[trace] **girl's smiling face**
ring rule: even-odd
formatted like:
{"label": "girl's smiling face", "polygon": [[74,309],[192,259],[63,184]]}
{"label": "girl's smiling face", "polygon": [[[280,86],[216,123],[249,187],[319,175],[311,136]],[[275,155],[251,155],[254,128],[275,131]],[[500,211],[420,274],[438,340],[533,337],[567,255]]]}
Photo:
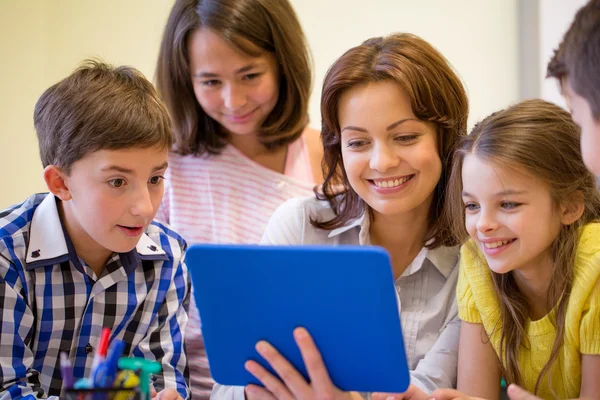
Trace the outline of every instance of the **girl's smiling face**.
{"label": "girl's smiling face", "polygon": [[483,253],[491,270],[501,274],[516,270],[546,267],[550,261],[549,249],[561,230],[561,213],[553,200],[548,186],[535,177],[516,168],[509,168],[480,158],[469,153],[464,160],[462,170],[463,200],[465,207],[465,223],[467,231]]}

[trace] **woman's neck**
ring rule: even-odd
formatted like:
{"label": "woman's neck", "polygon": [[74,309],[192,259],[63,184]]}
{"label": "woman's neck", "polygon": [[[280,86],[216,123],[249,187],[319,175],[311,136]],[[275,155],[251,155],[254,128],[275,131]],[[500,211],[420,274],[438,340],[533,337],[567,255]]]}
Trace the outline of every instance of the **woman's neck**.
{"label": "woman's neck", "polygon": [[371,244],[384,247],[390,255],[394,277],[396,279],[401,276],[404,271],[412,262],[423,247],[423,242],[429,228],[429,223],[428,218],[431,201],[427,201],[416,209],[410,212],[399,215],[384,215],[371,211],[371,218],[370,232]]}

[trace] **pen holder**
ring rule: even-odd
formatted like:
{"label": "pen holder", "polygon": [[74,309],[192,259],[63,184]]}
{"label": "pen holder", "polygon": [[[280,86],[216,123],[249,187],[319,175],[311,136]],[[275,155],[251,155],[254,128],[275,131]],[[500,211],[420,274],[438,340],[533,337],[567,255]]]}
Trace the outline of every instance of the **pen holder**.
{"label": "pen holder", "polygon": [[60,397],[69,400],[141,400],[141,394],[139,388],[126,389],[124,388],[95,388],[93,389],[67,389],[63,391],[63,396]]}

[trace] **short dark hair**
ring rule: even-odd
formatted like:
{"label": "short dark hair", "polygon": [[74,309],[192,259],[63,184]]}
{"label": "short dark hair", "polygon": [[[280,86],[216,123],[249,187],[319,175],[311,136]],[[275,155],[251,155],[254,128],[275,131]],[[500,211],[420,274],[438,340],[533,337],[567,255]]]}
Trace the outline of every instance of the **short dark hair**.
{"label": "short dark hair", "polygon": [[400,33],[388,36],[369,39],[362,44],[349,50],[332,65],[326,75],[323,86],[321,103],[322,125],[322,139],[324,148],[323,169],[325,181],[317,197],[328,201],[336,216],[331,221],[311,221],[314,226],[324,229],[335,229],[358,217],[365,212],[365,203],[352,188],[345,173],[341,152],[340,129],[338,118],[339,101],[345,91],[368,82],[389,81],[396,83],[406,91],[411,100],[412,111],[418,119],[433,123],[436,127],[439,156],[442,162],[442,173],[434,192],[434,197],[429,215],[429,228],[423,244],[432,249],[442,245],[447,246],[456,245],[450,223],[443,217],[446,211],[445,197],[453,154],[460,137],[466,135],[468,112],[468,99],[461,81],[445,58],[429,43],[415,35]]}
{"label": "short dark hair", "polygon": [[227,142],[227,134],[220,125],[204,112],[195,97],[189,67],[188,41],[194,31],[201,28],[211,29],[238,50],[251,56],[259,56],[264,52],[273,54],[277,60],[280,76],[278,101],[258,133],[261,141],[268,149],[277,148],[298,139],[308,124],[308,104],[312,83],[312,63],[306,39],[296,15],[288,0],[177,0],[172,9],[163,36],[156,71],[157,88],[171,115],[175,145],[174,151],[180,154],[218,154]]}
{"label": "short dark hair", "polygon": [[169,117],[152,84],[137,70],[128,66],[114,67],[97,60],[86,60],[71,75],[47,89],[37,101],[34,113],[34,123],[39,143],[40,156],[43,166],[55,165],[63,169],[68,175],[72,164],[91,152],[103,149],[148,148],[152,147],[171,148],[172,140]]}
{"label": "short dark hair", "polygon": [[548,65],[547,76],[557,78],[563,85],[566,78],[575,92],[586,99],[590,105],[594,119],[600,121],[600,73],[598,69],[600,65],[600,0],[591,0],[577,12],[574,20]]}

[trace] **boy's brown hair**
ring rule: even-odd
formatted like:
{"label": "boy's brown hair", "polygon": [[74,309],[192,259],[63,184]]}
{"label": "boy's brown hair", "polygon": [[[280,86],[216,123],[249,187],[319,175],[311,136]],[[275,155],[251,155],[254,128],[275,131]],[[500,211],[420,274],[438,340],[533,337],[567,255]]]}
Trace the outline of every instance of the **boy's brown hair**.
{"label": "boy's brown hair", "polygon": [[34,114],[34,125],[38,136],[40,155],[43,166],[55,165],[61,168],[69,175],[72,164],[92,152],[103,149],[146,148],[154,147],[169,148],[173,145],[168,114],[151,83],[136,69],[124,66],[116,68],[97,60],[86,60],[71,75],[47,89],[36,103]]}
{"label": "boy's brown hair", "polygon": [[227,142],[227,134],[220,125],[204,112],[195,98],[189,66],[188,42],[192,32],[202,28],[210,29],[241,52],[254,57],[271,52],[276,58],[280,76],[278,101],[259,132],[261,142],[268,148],[273,149],[292,142],[299,138],[308,123],[308,104],[312,83],[311,59],[306,40],[296,15],[288,0],[177,0],[172,9],[163,36],[156,71],[157,88],[171,115],[175,142],[174,152],[185,155],[218,154]]}
{"label": "boy's brown hair", "polygon": [[591,0],[577,12],[574,20],[548,65],[547,76],[559,79],[563,85],[567,79],[574,92],[585,98],[590,105],[594,120],[600,121],[600,74],[599,70],[600,62],[600,0]]}
{"label": "boy's brown hair", "polygon": [[427,248],[433,249],[440,246],[450,246],[458,244],[453,235],[450,223],[445,217],[445,197],[453,154],[460,137],[466,135],[468,111],[468,99],[461,81],[445,58],[429,43],[417,36],[404,33],[399,33],[384,37],[372,38],[346,52],[330,68],[324,80],[321,103],[322,125],[322,140],[324,148],[323,171],[325,180],[321,190],[317,195],[320,199],[328,201],[335,214],[334,218],[328,221],[311,221],[314,226],[329,230],[339,228],[366,212],[366,204],[350,186],[343,164],[338,116],[340,98],[348,89],[371,82],[388,81],[396,83],[407,92],[411,100],[412,111],[418,119],[432,123],[436,126],[439,157],[442,162],[442,172],[438,183],[434,190],[434,196],[429,216],[429,228],[423,243]]}

